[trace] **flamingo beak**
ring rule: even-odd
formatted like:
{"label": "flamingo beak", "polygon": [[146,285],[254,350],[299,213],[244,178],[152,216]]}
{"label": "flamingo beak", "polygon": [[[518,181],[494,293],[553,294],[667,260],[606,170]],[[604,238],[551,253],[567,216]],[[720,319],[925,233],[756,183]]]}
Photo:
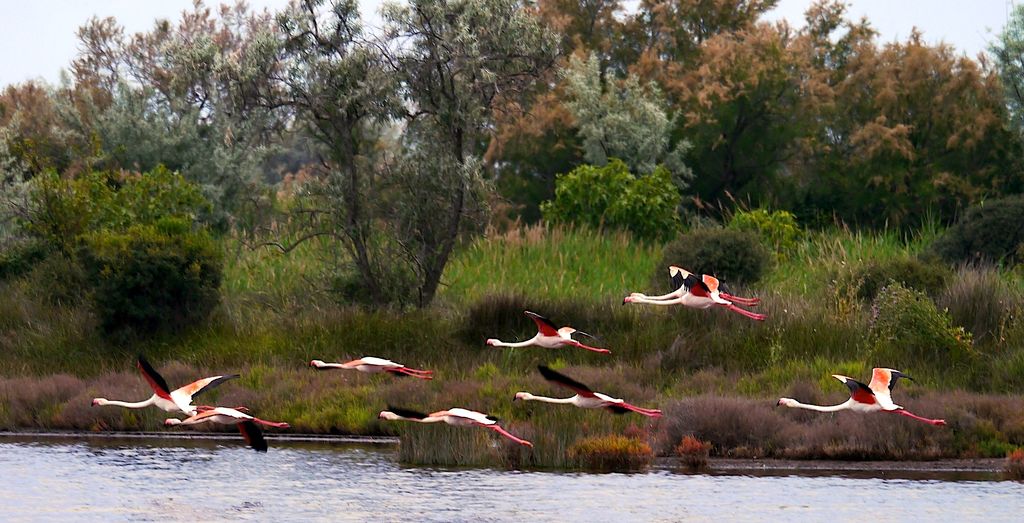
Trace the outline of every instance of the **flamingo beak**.
{"label": "flamingo beak", "polygon": [[99,403],[98,399],[93,399],[90,405],[94,407],[99,405]]}
{"label": "flamingo beak", "polygon": [[783,404],[783,403],[782,399],[779,399],[776,404],[776,406],[782,406]]}

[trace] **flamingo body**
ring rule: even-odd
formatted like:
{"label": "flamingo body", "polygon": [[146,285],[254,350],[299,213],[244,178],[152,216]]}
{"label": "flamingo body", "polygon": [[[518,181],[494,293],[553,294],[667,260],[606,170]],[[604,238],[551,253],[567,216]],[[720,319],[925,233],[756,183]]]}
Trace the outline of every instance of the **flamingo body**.
{"label": "flamingo body", "polygon": [[609,349],[593,347],[582,343],[572,338],[573,333],[593,338],[593,336],[569,326],[558,327],[548,319],[530,311],[524,311],[524,314],[531,318],[537,326],[538,332],[533,338],[520,342],[506,342],[493,338],[486,340],[486,345],[497,347],[519,348],[529,346],[536,346],[549,349],[555,349],[567,347],[573,347],[605,354],[610,353]]}
{"label": "flamingo body", "polygon": [[741,308],[736,305],[755,306],[759,304],[760,300],[756,298],[741,298],[724,293],[719,290],[720,283],[718,279],[709,275],[703,275],[699,278],[694,274],[676,266],[669,266],[669,272],[676,290],[664,295],[650,297],[640,293],[633,293],[623,299],[623,304],[630,303],[646,304],[663,306],[676,305],[699,309],[707,309],[716,306],[721,306],[739,314],[758,321],[764,321],[767,317],[763,314],[754,313]]}
{"label": "flamingo body", "polygon": [[424,414],[412,410],[393,407],[389,406],[387,410],[381,411],[378,418],[392,421],[401,420],[422,423],[432,423],[443,422],[449,425],[462,427],[471,426],[478,426],[492,430],[521,445],[533,447],[531,442],[517,437],[508,432],[498,424],[498,419],[483,413],[462,408],[455,408]]}
{"label": "flamingo body", "polygon": [[399,375],[406,375],[428,380],[432,379],[433,371],[416,369],[410,368],[390,360],[375,357],[365,356],[364,357],[344,363],[326,363],[321,360],[312,360],[309,365],[319,370],[338,369],[352,369],[366,373],[376,373],[387,372]]}
{"label": "flamingo body", "polygon": [[621,399],[615,398],[599,392],[595,392],[585,385],[563,374],[557,372],[545,366],[538,366],[538,369],[546,379],[576,392],[574,396],[567,398],[554,398],[539,396],[526,392],[518,392],[512,400],[537,401],[560,404],[570,404],[580,408],[592,409],[599,408],[606,408],[616,413],[634,412],[651,417],[661,417],[661,411],[657,409],[648,409],[635,406],[628,403]]}
{"label": "flamingo body", "polygon": [[200,379],[171,391],[164,379],[149,363],[141,354],[137,362],[137,367],[154,392],[152,396],[146,400],[139,402],[126,402],[101,398],[95,398],[91,401],[93,406],[118,406],[135,409],[147,407],[152,405],[168,412],[180,412],[190,415],[196,414],[198,408],[192,405],[193,398],[201,393],[212,389],[226,381],[239,377],[237,374],[216,376]]}
{"label": "flamingo body", "polygon": [[892,401],[890,394],[899,378],[913,379],[897,370],[882,368],[874,368],[872,374],[872,379],[869,385],[842,375],[832,375],[838,380],[843,383],[849,388],[851,396],[847,401],[839,405],[823,406],[802,403],[792,398],[780,398],[776,405],[822,412],[834,412],[842,410],[849,410],[861,413],[888,412],[902,415],[923,422],[939,426],[947,424],[944,420],[924,418],[911,413]]}
{"label": "flamingo body", "polygon": [[184,420],[170,418],[165,420],[165,425],[169,426],[184,425],[197,425],[207,423],[226,425],[236,425],[246,442],[256,451],[267,452],[268,446],[262,434],[261,425],[278,428],[290,428],[288,423],[267,421],[252,416],[234,408],[220,407],[201,407],[199,412]]}

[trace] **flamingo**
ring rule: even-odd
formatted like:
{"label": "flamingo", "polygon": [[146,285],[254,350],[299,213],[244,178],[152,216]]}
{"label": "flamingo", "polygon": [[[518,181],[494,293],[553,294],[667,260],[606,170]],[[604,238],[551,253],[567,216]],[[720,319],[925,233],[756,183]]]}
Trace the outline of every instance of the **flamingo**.
{"label": "flamingo", "polygon": [[206,423],[213,423],[225,425],[236,425],[246,442],[256,451],[266,452],[268,448],[267,443],[262,434],[261,425],[278,428],[290,428],[289,423],[267,421],[254,417],[235,408],[199,406],[197,413],[184,420],[173,418],[166,419],[164,423],[166,426],[189,425],[196,425]]}
{"label": "flamingo", "polygon": [[656,409],[647,409],[635,406],[625,402],[621,399],[616,399],[601,393],[592,391],[589,387],[571,378],[542,365],[537,368],[546,379],[576,392],[574,396],[567,398],[553,398],[533,395],[527,392],[517,392],[512,400],[537,401],[561,404],[571,404],[577,407],[590,409],[597,408],[606,408],[618,414],[625,413],[631,411],[647,416],[656,418],[661,417],[661,411]]}
{"label": "flamingo", "polygon": [[315,359],[310,362],[310,366],[319,370],[340,369],[354,369],[361,372],[370,373],[389,372],[399,375],[407,375],[422,379],[428,380],[432,379],[433,371],[427,370],[422,370],[410,368],[390,360],[373,357],[362,357],[362,358],[343,363],[325,363],[324,361]]}
{"label": "flamingo", "polygon": [[850,389],[851,398],[842,404],[830,406],[821,406],[801,403],[792,398],[781,398],[776,405],[825,412],[833,412],[843,410],[850,410],[863,413],[878,412],[887,412],[899,414],[910,418],[937,426],[946,425],[946,421],[939,419],[929,419],[910,413],[901,406],[894,404],[890,394],[899,378],[914,379],[897,370],[884,368],[873,368],[871,383],[867,385],[848,377],[840,375],[832,375]]}
{"label": "flamingo", "polygon": [[143,356],[139,354],[137,364],[138,368],[155,393],[146,400],[139,402],[127,402],[97,398],[92,399],[92,406],[117,406],[134,409],[144,408],[153,405],[167,412],[182,412],[191,416],[197,414],[197,407],[192,405],[193,398],[199,394],[213,388],[230,379],[239,378],[238,374],[208,377],[193,382],[172,391],[164,379],[149,363]]}
{"label": "flamingo", "polygon": [[719,291],[720,281],[711,275],[703,275],[699,279],[696,275],[676,266],[669,266],[669,272],[676,290],[664,295],[650,297],[640,293],[633,293],[623,299],[623,304],[632,303],[659,305],[665,306],[679,304],[692,308],[705,309],[718,305],[757,321],[764,321],[768,316],[743,309],[735,305],[756,306],[761,302],[758,298],[741,298]]}
{"label": "flamingo", "polygon": [[528,340],[520,342],[504,342],[494,338],[486,340],[488,346],[517,348],[534,345],[551,349],[569,346],[600,353],[611,353],[608,349],[591,347],[571,338],[574,333],[596,339],[594,336],[567,326],[559,328],[547,318],[530,311],[524,311],[524,314],[531,318],[537,326],[538,332],[535,336]]}
{"label": "flamingo", "polygon": [[416,411],[388,406],[387,410],[380,412],[377,418],[392,421],[401,420],[422,423],[431,423],[442,422],[455,426],[477,426],[493,430],[519,444],[533,448],[532,442],[516,437],[498,425],[498,419],[483,413],[461,408],[453,408],[428,414],[424,414]]}

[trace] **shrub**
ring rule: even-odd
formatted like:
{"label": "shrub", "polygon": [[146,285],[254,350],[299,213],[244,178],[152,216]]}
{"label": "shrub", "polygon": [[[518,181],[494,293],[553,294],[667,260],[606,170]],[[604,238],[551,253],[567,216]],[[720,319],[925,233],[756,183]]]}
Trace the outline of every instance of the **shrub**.
{"label": "shrub", "polygon": [[87,235],[83,255],[98,315],[104,328],[109,331],[126,327],[143,332],[184,325],[191,321],[205,319],[220,298],[218,292],[222,275],[222,253],[206,231],[192,231],[188,223],[175,219],[166,219],[153,226],[135,226],[122,233],[105,231]]}
{"label": "shrub", "polygon": [[1021,225],[1024,221],[1024,194],[1004,198],[989,200],[969,208],[960,222],[947,230],[933,245],[931,250],[949,263],[1002,263],[1013,265],[1024,262],[1024,229]]}
{"label": "shrub", "polygon": [[979,268],[965,267],[960,270],[952,283],[937,297],[936,304],[950,314],[955,324],[963,327],[971,332],[976,342],[1001,337],[1002,331],[1007,327],[1013,313],[1022,306],[1020,292],[1012,289],[1000,276],[998,272],[990,268]]}
{"label": "shrub", "polygon": [[685,436],[676,447],[675,451],[681,462],[686,467],[693,470],[706,470],[708,463],[708,459],[711,447],[710,443],[699,440],[692,436]]}
{"label": "shrub", "polygon": [[542,204],[541,209],[545,219],[555,223],[567,223],[597,227],[605,226],[628,230],[638,237],[648,239],[668,239],[680,229],[680,222],[677,211],[681,198],[668,170],[662,167],[656,168],[653,173],[641,176],[632,175],[623,161],[613,159],[603,167],[583,164],[567,174],[559,175],[556,180],[555,199]]}
{"label": "shrub", "polygon": [[43,243],[36,241],[20,243],[0,250],[0,281],[7,281],[20,276],[28,272],[37,264],[47,257],[48,251]]}
{"label": "shrub", "polygon": [[771,260],[770,255],[755,235],[751,232],[722,228],[698,229],[682,235],[665,247],[662,262],[656,269],[655,275],[652,281],[657,288],[663,288],[668,277],[666,268],[670,265],[677,265],[698,274],[706,274],[713,275],[728,283],[747,284],[760,280],[769,267]]}
{"label": "shrub", "polygon": [[763,242],[778,254],[783,256],[795,249],[802,235],[802,231],[797,224],[795,216],[787,211],[776,211],[770,212],[764,209],[755,209],[750,211],[737,211],[731,218],[728,224],[728,228],[751,232],[760,236]]}
{"label": "shrub", "polygon": [[1024,480],[1024,448],[1018,448],[1008,453],[1004,467],[1004,471],[1009,478],[1019,480]]}
{"label": "shrub", "polygon": [[917,290],[931,296],[936,296],[943,290],[954,274],[946,267],[936,263],[928,263],[914,257],[903,257],[878,260],[868,260],[850,270],[839,278],[841,287],[853,290],[854,294],[864,301],[873,301],[882,288],[891,283],[899,283],[906,288]]}
{"label": "shrub", "polygon": [[967,364],[973,357],[971,335],[961,327],[954,327],[950,315],[938,310],[933,302],[921,292],[909,289],[895,282],[883,288],[879,293],[873,305],[874,316],[870,329],[869,338],[872,350],[871,360],[874,365],[898,368],[912,368],[925,362],[950,370]]}
{"label": "shrub", "polygon": [[574,443],[567,451],[569,459],[578,463],[585,468],[606,471],[626,471],[643,469],[650,464],[653,459],[653,452],[650,446],[641,440],[620,435],[608,435],[585,438]]}

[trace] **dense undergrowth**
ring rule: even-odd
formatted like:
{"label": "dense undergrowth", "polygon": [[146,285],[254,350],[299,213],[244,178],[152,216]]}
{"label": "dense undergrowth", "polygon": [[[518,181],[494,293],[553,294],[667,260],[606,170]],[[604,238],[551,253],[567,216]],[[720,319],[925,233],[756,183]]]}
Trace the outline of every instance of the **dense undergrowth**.
{"label": "dense undergrowth", "polygon": [[[665,309],[620,303],[628,292],[664,293],[670,289],[667,272],[660,288],[651,288],[651,274],[658,272],[663,250],[616,233],[537,227],[491,235],[462,250],[448,269],[439,303],[419,311],[370,311],[338,304],[317,294],[318,255],[315,243],[288,256],[228,247],[221,305],[209,323],[149,338],[104,337],[88,307],[51,299],[30,275],[0,284],[0,429],[69,428],[88,430],[158,429],[166,412],[90,407],[92,397],[138,401],[150,394],[133,365],[136,354],[144,352],[174,386],[204,375],[238,372],[243,376],[201,399],[206,403],[249,406],[262,418],[287,421],[302,432],[402,435],[401,459],[418,463],[572,467],[601,466],[600,457],[630,446],[605,437],[624,434],[662,455],[672,455],[686,436],[709,442],[712,456],[862,459],[921,459],[980,456],[1001,457],[1024,442],[1024,296],[1019,272],[988,267],[947,268],[933,288],[921,289],[901,275],[922,272],[891,260],[916,259],[936,234],[870,234],[836,230],[809,234],[776,261],[761,282],[731,289],[734,294],[760,296],[769,319],[761,324],[723,310]],[[846,400],[847,390],[829,375],[836,373],[867,379],[873,366],[895,366],[917,379],[896,389],[894,399],[916,414],[948,420],[950,426],[941,429],[890,415],[821,414],[774,407],[780,395],[828,405]],[[662,420],[554,405],[510,401],[518,390],[560,397],[572,395],[544,381],[535,370],[539,363],[558,368],[596,389],[638,405],[665,410]],[[508,430],[535,443],[533,450],[510,445],[489,431],[381,422],[375,415],[388,404],[428,411],[458,406],[494,413]],[[524,339],[536,332],[525,308],[596,335],[611,356],[579,350],[499,349],[484,345],[485,338]],[[345,372],[315,372],[307,366],[309,359],[342,359],[377,355],[438,373],[433,381]],[[861,289],[868,276],[878,288],[866,294]]]}

